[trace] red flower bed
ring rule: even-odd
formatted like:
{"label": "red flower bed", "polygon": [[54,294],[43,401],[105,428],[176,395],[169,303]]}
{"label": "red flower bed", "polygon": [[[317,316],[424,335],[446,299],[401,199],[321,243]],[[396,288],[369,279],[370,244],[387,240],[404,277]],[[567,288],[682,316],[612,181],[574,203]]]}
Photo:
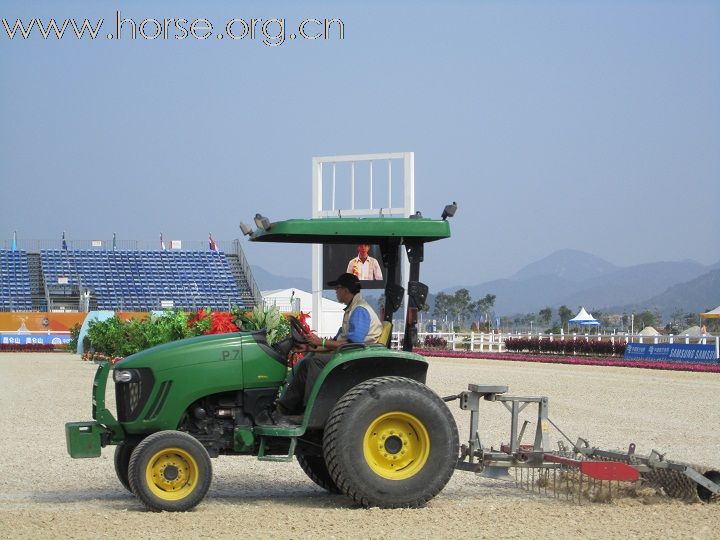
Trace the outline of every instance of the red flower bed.
{"label": "red flower bed", "polygon": [[667,370],[720,373],[720,363],[711,364],[652,361],[648,360],[628,360],[621,358],[602,358],[553,355],[540,355],[509,353],[477,353],[462,351],[443,351],[417,349],[414,351],[424,356],[430,356],[460,358],[471,358],[512,361],[567,364],[608,366],[638,368]]}
{"label": "red flower bed", "polygon": [[623,356],[625,350],[626,344],[620,340],[601,339],[603,340],[591,339],[587,340],[583,338],[575,339],[555,339],[551,341],[549,338],[527,337],[517,337],[505,339],[505,346],[508,351],[515,352],[520,352],[527,351],[533,353],[541,352],[549,353],[570,354],[609,355]]}
{"label": "red flower bed", "polygon": [[0,352],[51,352],[57,349],[64,349],[64,346],[49,344],[0,344]]}
{"label": "red flower bed", "polygon": [[125,358],[118,356],[113,357],[97,352],[86,352],[82,354],[82,359],[86,361],[105,362],[109,362],[115,364],[119,362]]}
{"label": "red flower bed", "polygon": [[213,312],[205,309],[200,309],[188,322],[188,328],[196,328],[202,333],[206,335],[228,333],[240,331],[238,327],[233,320],[233,315],[229,312],[221,312],[217,311]]}

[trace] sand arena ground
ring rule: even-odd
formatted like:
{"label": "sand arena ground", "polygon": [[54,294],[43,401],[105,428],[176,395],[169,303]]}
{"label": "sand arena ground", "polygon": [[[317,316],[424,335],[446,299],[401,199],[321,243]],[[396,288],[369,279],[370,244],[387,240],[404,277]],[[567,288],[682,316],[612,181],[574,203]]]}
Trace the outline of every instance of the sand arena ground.
{"label": "sand arena ground", "polygon": [[[342,496],[327,494],[310,481],[295,463],[264,463],[250,457],[222,457],[213,461],[214,479],[207,497],[193,512],[178,514],[149,512],[117,482],[113,469],[113,447],[104,449],[101,459],[72,460],[65,452],[64,422],[90,419],[90,392],[96,366],[69,354],[0,354],[0,405],[3,437],[0,448],[0,534],[4,538],[92,538],[111,537],[140,538],[309,538],[447,538],[468,535],[478,538],[548,537],[557,538],[718,538],[720,505],[689,504],[655,497],[622,497],[607,503],[573,503],[520,491],[512,481],[492,480],[458,470],[444,491],[425,508],[414,510],[361,509]],[[506,384],[515,395],[547,395],[550,399],[550,417],[571,437],[583,436],[596,446],[619,450],[634,441],[640,454],[655,448],[671,458],[720,468],[720,375],[605,367],[528,364],[487,360],[431,359],[428,384],[440,395],[454,394],[467,388],[467,383]],[[496,445],[508,440],[509,415],[501,405],[487,403],[481,424],[483,442]],[[458,423],[461,440],[467,440],[469,416],[453,403],[449,405]]]}

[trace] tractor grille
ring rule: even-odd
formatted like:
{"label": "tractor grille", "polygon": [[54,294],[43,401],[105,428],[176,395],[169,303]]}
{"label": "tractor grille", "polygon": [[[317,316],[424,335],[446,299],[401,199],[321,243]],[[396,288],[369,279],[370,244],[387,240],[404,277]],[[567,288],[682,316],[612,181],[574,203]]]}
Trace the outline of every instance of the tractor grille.
{"label": "tractor grille", "polygon": [[152,389],[154,380],[150,369],[138,369],[136,371],[140,374],[139,380],[128,383],[116,383],[116,399],[118,418],[119,422],[128,422],[136,419],[145,405],[148,399]]}

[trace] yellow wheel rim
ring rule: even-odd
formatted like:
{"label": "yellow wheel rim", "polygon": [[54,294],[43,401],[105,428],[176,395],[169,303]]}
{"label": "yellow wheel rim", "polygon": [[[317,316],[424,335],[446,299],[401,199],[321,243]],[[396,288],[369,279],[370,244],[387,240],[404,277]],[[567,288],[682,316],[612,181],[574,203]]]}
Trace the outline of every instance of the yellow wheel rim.
{"label": "yellow wheel rim", "polygon": [[381,477],[392,480],[402,480],[412,477],[422,469],[427,461],[430,451],[430,441],[428,433],[423,423],[414,416],[405,412],[393,411],[379,416],[371,423],[366,432],[363,441],[363,448],[365,460],[373,471]]}
{"label": "yellow wheel rim", "polygon": [[151,492],[156,496],[164,500],[179,500],[188,496],[196,488],[199,471],[197,462],[188,451],[178,448],[166,448],[153,455],[146,466],[146,482]]}

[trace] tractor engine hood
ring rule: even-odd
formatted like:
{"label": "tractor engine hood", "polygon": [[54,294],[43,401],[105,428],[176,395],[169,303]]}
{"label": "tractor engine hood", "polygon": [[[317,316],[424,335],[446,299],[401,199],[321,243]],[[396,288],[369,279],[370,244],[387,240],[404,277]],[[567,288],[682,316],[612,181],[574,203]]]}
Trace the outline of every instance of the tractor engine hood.
{"label": "tractor engine hood", "polygon": [[244,332],[196,337],[160,345],[133,355],[115,365],[116,399],[118,406],[118,418],[127,433],[140,433],[168,429],[175,429],[184,413],[192,403],[208,395],[259,388],[277,388],[287,374],[286,359],[267,345],[264,331],[258,332]]}
{"label": "tractor engine hood", "polygon": [[228,333],[190,338],[159,345],[139,352],[128,357],[116,364],[115,369],[149,368],[156,372],[195,365],[240,359],[243,343],[249,344],[256,343],[252,333]]}

